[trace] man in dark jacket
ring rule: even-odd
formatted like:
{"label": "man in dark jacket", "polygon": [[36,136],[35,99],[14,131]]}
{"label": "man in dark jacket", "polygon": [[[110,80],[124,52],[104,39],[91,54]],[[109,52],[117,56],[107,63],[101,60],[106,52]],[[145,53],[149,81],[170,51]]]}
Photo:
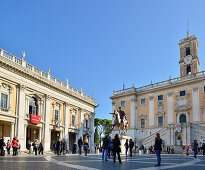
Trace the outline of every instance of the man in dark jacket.
{"label": "man in dark jacket", "polygon": [[203,153],[203,157],[205,154],[205,143],[203,143],[202,147]]}
{"label": "man in dark jacket", "polygon": [[132,150],[134,146],[134,143],[131,138],[129,142],[130,153],[130,157],[132,157]]}
{"label": "man in dark jacket", "polygon": [[56,144],[56,147],[57,155],[61,154],[60,153],[60,147],[61,145],[59,139]]}
{"label": "man in dark jacket", "polygon": [[78,141],[79,153],[79,155],[81,155],[81,151],[83,143],[82,138],[81,136],[80,139]]}
{"label": "man in dark jacket", "polygon": [[160,134],[158,133],[156,134],[155,143],[154,150],[155,150],[157,158],[157,164],[154,166],[160,166],[161,161],[161,157],[160,154],[162,150],[162,146],[160,145],[162,145],[162,141],[160,137]]}
{"label": "man in dark jacket", "polygon": [[103,161],[105,156],[105,161],[109,161],[107,160],[108,150],[109,139],[107,134],[103,140],[103,146],[102,150],[103,148],[102,153],[102,159]]}
{"label": "man in dark jacket", "polygon": [[198,145],[197,140],[194,140],[194,144],[193,149],[194,153],[194,157],[195,159],[198,152]]}

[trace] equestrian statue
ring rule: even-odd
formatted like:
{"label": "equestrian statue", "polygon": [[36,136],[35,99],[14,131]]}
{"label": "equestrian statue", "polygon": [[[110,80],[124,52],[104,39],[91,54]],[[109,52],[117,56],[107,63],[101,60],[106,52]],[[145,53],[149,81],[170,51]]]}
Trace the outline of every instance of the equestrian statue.
{"label": "equestrian statue", "polygon": [[119,109],[120,110],[115,111],[114,109],[114,113],[110,113],[113,114],[114,122],[114,124],[112,124],[111,132],[115,127],[117,127],[119,131],[119,135],[120,135],[120,131],[121,129],[124,133],[125,136],[127,133],[128,125],[128,121],[125,113],[121,108],[120,106]]}

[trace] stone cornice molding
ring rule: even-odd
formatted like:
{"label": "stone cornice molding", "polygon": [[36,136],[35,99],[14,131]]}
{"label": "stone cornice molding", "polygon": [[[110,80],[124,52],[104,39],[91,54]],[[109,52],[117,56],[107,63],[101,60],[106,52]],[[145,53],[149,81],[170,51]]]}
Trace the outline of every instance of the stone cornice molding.
{"label": "stone cornice molding", "polygon": [[173,95],[173,92],[169,92],[167,95],[170,97],[174,96]]}
{"label": "stone cornice molding", "polygon": [[194,86],[193,91],[197,92],[195,91],[198,91],[199,87],[195,87]]}
{"label": "stone cornice molding", "polygon": [[154,98],[154,96],[149,96],[149,100],[153,100]]}
{"label": "stone cornice molding", "polygon": [[31,80],[34,82],[36,82],[41,85],[51,89],[51,90],[56,91],[65,95],[65,94],[76,98],[93,106],[95,107],[99,106],[93,100],[86,98],[85,97],[78,94],[57,83],[53,82],[52,81],[47,79],[47,78],[40,75],[39,74],[32,71],[27,68],[21,67],[23,66],[12,61],[7,59],[8,58],[2,57],[0,54],[0,67],[1,67],[21,76]]}
{"label": "stone cornice molding", "polygon": [[141,114],[137,116],[141,119],[145,118],[143,119],[147,119],[147,115],[145,115]]}

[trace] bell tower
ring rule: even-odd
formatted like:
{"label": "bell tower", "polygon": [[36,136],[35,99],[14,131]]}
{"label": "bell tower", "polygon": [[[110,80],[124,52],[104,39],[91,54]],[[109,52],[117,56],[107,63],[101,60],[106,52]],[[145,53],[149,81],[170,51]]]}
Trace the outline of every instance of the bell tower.
{"label": "bell tower", "polygon": [[197,74],[195,73],[199,72],[199,64],[200,64],[198,56],[198,40],[196,36],[196,35],[189,36],[189,30],[187,30],[187,37],[181,40],[180,40],[179,44],[180,50],[180,62],[179,60],[180,68],[180,77],[185,76],[191,74]]}

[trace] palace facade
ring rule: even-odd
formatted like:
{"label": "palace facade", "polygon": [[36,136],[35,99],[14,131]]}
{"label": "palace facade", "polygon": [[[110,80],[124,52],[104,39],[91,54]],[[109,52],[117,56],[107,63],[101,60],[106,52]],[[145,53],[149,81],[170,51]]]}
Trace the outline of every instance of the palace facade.
{"label": "palace facade", "polygon": [[196,35],[190,36],[188,31],[187,33],[187,37],[179,41],[180,55],[179,63],[180,65],[180,77],[175,78],[165,81],[147,85],[142,87],[136,88],[134,86],[130,88],[117,91],[114,90],[113,94],[110,98],[112,99],[112,111],[118,110],[119,106],[126,112],[129,124],[128,136],[132,137],[139,145],[143,144],[149,146],[154,144],[155,134],[159,132],[165,146],[178,146],[192,144],[195,139],[201,143],[205,142],[205,71],[199,72],[198,42]]}
{"label": "palace facade", "polygon": [[95,103],[93,98],[69,85],[68,81],[65,83],[50,75],[50,69],[47,73],[26,62],[24,58],[25,54],[23,55],[21,59],[1,49],[0,50],[0,98],[1,102],[0,117],[0,137],[4,137],[5,141],[8,139],[12,140],[15,136],[20,142],[22,150],[25,150],[29,140],[32,142],[36,139],[43,142],[45,151],[49,151],[53,148],[53,144],[59,139],[65,139],[70,150],[72,149],[74,143],[82,136],[83,138],[87,137],[89,141],[89,145],[92,152],[94,149],[94,124],[95,108],[99,105]]}

